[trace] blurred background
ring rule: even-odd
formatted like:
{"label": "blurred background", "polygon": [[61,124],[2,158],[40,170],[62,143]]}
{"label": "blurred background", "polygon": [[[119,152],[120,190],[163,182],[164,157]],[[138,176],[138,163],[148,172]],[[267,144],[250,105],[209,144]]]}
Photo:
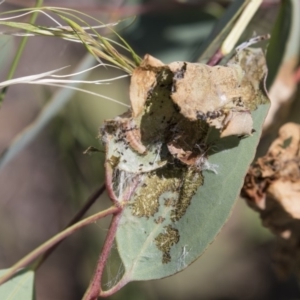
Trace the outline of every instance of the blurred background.
{"label": "blurred background", "polygon": [[[81,207],[88,196],[100,187],[104,180],[104,154],[83,155],[84,151],[90,146],[103,149],[97,137],[103,120],[115,117],[125,111],[125,107],[98,97],[82,93],[74,93],[60,100],[61,108],[56,111],[55,115],[12,160],[0,168],[0,269],[7,268],[23,256],[61,230]],[[110,299],[210,299],[215,300],[300,299],[300,293],[296,278],[292,276],[284,281],[278,280],[272,266],[272,250],[274,243],[272,235],[262,227],[258,216],[240,199],[220,234],[203,256],[184,271],[169,278],[148,282],[136,282],[128,284]],[[103,1],[99,0],[45,0],[43,5],[73,8],[91,15],[105,23],[127,19],[119,32],[140,56],[149,53],[167,63],[176,60],[194,61],[199,55],[202,44],[230,3],[226,1],[124,0]],[[92,275],[109,223],[109,218],[82,229],[63,242],[36,273],[36,299],[49,300],[81,299]],[[46,105],[55,100],[60,90],[51,87],[32,85],[16,85],[9,88],[0,112],[0,152],[5,151],[10,144],[37,122]],[[81,64],[94,65],[82,45],[48,37],[31,37],[28,41],[15,77],[35,74],[70,65],[66,72],[70,73]],[[274,84],[274,102],[283,102],[280,112],[273,110],[258,153],[263,154],[276,134],[278,127],[288,120],[299,122],[299,101],[294,101],[297,88],[293,74],[300,52],[297,56],[285,61]],[[245,39],[251,38],[254,33],[265,34],[270,32],[278,12],[279,1],[265,1],[247,30]],[[5,80],[21,38],[0,35],[0,82]],[[108,85],[92,85],[83,87],[129,104],[128,90],[129,78],[125,78]],[[0,5],[0,12],[34,6],[35,1],[8,0]],[[88,80],[104,79],[122,75],[118,70],[99,68],[89,73]],[[88,213],[88,215],[107,208],[110,204],[108,197],[103,194]],[[37,23],[53,27],[49,19],[39,16]],[[286,92],[283,96],[279,93],[284,87]],[[21,21],[28,21],[28,17],[24,17]]]}

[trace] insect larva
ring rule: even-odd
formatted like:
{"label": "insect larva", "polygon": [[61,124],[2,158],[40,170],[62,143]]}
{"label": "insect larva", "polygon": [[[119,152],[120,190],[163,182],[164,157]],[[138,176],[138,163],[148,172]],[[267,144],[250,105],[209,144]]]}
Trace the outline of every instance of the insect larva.
{"label": "insect larva", "polygon": [[125,130],[124,131],[125,140],[127,141],[129,146],[135,151],[140,154],[144,154],[147,152],[147,148],[142,144],[141,139],[140,130],[135,126],[129,126],[131,125],[129,119],[127,122],[123,124]]}

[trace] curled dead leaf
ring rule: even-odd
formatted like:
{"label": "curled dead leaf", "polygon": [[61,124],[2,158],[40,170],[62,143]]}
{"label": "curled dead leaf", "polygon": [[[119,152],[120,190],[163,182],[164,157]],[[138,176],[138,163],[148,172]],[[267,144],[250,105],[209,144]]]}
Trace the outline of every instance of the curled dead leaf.
{"label": "curled dead leaf", "polygon": [[245,180],[242,195],[246,198],[249,205],[259,212],[264,226],[270,229],[277,237],[277,248],[276,257],[277,269],[281,274],[286,275],[291,271],[295,271],[300,277],[300,200],[300,125],[292,123],[287,123],[279,130],[279,136],[272,144],[267,154],[263,157],[258,159],[249,170]]}
{"label": "curled dead leaf", "polygon": [[[267,98],[263,88],[267,70],[264,55],[261,49],[247,49],[238,52],[234,58],[230,60],[227,66],[216,66],[212,67],[204,64],[183,62],[176,62],[166,65],[149,55],[146,55],[140,66],[134,70],[131,81],[130,90],[130,96],[132,107],[132,115],[136,118],[141,117],[145,112],[143,109],[147,101],[152,95],[158,99],[162,97],[155,87],[161,84],[161,79],[157,79],[164,69],[166,72],[165,76],[171,77],[171,82],[167,83],[168,87],[163,91],[159,91],[165,93],[168,91],[169,95],[183,116],[190,121],[202,120],[221,131],[223,137],[231,135],[251,135],[253,127],[253,123],[250,111],[257,109],[257,105],[265,102]],[[169,113],[167,119],[171,117]]]}
{"label": "curled dead leaf", "polygon": [[246,49],[240,52],[225,66],[209,66],[201,64],[195,64],[183,62],[175,62],[168,65],[174,76],[171,97],[180,109],[180,112],[191,121],[199,119],[205,120],[209,125],[220,129],[222,137],[233,135],[251,135],[253,127],[253,123],[250,111],[256,109],[258,105],[264,102],[267,97],[263,89],[266,73],[267,72],[265,59],[261,49]]}
{"label": "curled dead leaf", "polygon": [[134,69],[131,79],[130,90],[130,96],[132,112],[133,116],[136,117],[143,111],[145,103],[150,92],[152,87],[156,84],[157,69],[162,67],[165,65],[161,61],[147,54],[139,67]]}
{"label": "curled dead leaf", "polygon": [[221,137],[223,137],[233,135],[242,136],[249,135],[252,133],[253,127],[253,122],[250,111],[244,111],[238,112],[240,111],[234,111],[236,112],[232,112],[232,114],[226,126],[223,131],[222,130]]}
{"label": "curled dead leaf", "polygon": [[232,107],[233,99],[240,97],[240,85],[242,78],[242,69],[238,66],[229,67],[221,66],[216,66],[212,67],[207,65],[181,62],[170,63],[169,68],[174,74],[172,98],[175,103],[179,106],[183,115],[190,120],[197,120],[199,112],[206,116],[208,112],[213,112],[219,110],[224,107]]}

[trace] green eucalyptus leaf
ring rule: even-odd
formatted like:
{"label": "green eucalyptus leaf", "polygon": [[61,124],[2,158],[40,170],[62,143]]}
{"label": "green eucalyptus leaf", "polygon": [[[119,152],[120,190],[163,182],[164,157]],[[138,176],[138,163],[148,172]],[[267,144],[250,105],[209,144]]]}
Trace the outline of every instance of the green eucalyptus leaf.
{"label": "green eucalyptus leaf", "polygon": [[[291,29],[292,1],[286,0],[281,2],[281,7],[274,27],[271,33],[271,37],[267,53],[267,62],[269,71],[269,75],[267,79],[267,87],[270,88],[276,76],[280,66],[281,66],[285,51],[286,51],[287,42]],[[299,28],[296,29],[299,31]]]}
{"label": "green eucalyptus leaf", "polygon": [[[3,300],[33,300],[34,298],[34,273],[32,270],[24,269],[20,271],[15,275],[15,276],[5,283],[0,286],[0,299]],[[7,271],[8,270],[1,270],[0,272],[0,276],[4,275]]]}
{"label": "green eucalyptus leaf", "polygon": [[300,2],[296,0],[290,0],[291,10],[291,15],[288,15],[289,11],[288,10],[284,18],[291,18],[290,29],[290,31],[288,35],[287,46],[286,46],[283,60],[289,59],[292,57],[297,57],[299,56],[300,44],[300,20],[298,16],[298,13],[300,9]]}
{"label": "green eucalyptus leaf", "polygon": [[210,66],[185,62],[176,62],[166,65],[151,56],[146,56],[140,67],[134,70],[131,80],[130,95],[132,110],[112,120],[107,120],[102,128],[102,139],[106,146],[106,162],[107,178],[112,178],[111,183],[107,183],[114,195],[116,202],[120,202],[124,208],[116,236],[119,254],[125,269],[122,283],[137,280],[157,279],[177,273],[197,259],[214,239],[226,221],[238,196],[247,170],[254,157],[265,117],[269,108],[268,101],[264,88],[266,65],[262,50],[246,48],[237,53],[227,66]]}
{"label": "green eucalyptus leaf", "polygon": [[[252,113],[255,132],[252,136],[238,141],[238,137],[231,137],[227,139],[227,145],[223,145],[225,149],[209,157],[208,163],[215,168],[215,172],[208,170],[203,172],[204,184],[200,186],[184,216],[173,226],[178,232],[179,241],[170,248],[171,261],[167,263],[162,263],[162,253],[155,244],[155,238],[163,231],[167,231],[165,219],[161,224],[157,217],[143,218],[134,217],[129,206],[125,208],[117,235],[118,250],[125,268],[125,276],[128,281],[157,279],[172,275],[182,270],[198,258],[213,241],[230,215],[243,183],[246,172],[255,155],[257,145],[259,141],[263,123],[270,105],[265,103]],[[157,216],[164,216],[168,207],[161,204]],[[175,195],[165,193],[164,198],[168,199]]]}

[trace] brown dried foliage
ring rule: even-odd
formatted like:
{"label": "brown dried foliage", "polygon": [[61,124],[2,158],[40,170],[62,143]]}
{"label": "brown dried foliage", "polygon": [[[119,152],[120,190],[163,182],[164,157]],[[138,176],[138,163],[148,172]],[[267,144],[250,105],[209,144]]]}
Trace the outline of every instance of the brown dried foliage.
{"label": "brown dried foliage", "polygon": [[276,268],[281,276],[286,276],[292,271],[300,276],[300,152],[300,125],[292,123],[287,123],[280,129],[278,138],[272,143],[267,154],[263,157],[258,159],[250,169],[246,177],[242,193],[245,197],[250,207],[259,212],[261,218],[264,226],[270,229],[277,237],[277,245],[274,257]]}

